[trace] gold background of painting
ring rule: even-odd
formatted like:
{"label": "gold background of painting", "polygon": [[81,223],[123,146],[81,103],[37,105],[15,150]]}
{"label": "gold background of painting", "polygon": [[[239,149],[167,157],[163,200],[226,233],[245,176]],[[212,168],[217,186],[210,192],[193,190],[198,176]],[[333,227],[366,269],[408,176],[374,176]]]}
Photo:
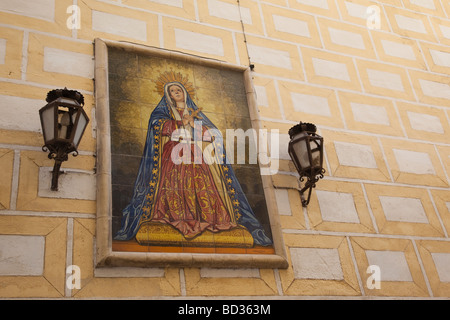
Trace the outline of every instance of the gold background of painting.
{"label": "gold background of painting", "polygon": [[[245,131],[251,127],[251,123],[242,73],[220,69],[116,49],[109,49],[109,75],[112,175],[112,190],[113,194],[112,205],[112,232],[113,236],[120,227],[122,211],[128,204],[131,198],[135,179],[146,140],[148,121],[152,112],[161,100],[162,94],[158,86],[161,76],[169,72],[182,75],[194,88],[192,100],[223,134],[224,141],[226,145],[226,129],[241,129]],[[113,241],[113,250],[122,251],[153,251],[151,247],[146,248],[137,247],[136,243],[143,245],[183,247],[183,251],[190,250],[185,247],[220,248],[228,247],[241,248],[251,248],[253,240],[248,232],[225,231],[215,234],[205,232],[193,241],[182,241],[175,231],[165,228],[161,234],[161,229],[151,224],[141,228],[136,237],[125,245],[122,241]],[[250,165],[248,160],[249,150],[246,142],[246,163],[233,165],[237,177],[258,219],[271,238],[271,232],[258,164]],[[245,250],[229,250],[233,253],[250,253]],[[271,248],[263,252],[274,253]]]}

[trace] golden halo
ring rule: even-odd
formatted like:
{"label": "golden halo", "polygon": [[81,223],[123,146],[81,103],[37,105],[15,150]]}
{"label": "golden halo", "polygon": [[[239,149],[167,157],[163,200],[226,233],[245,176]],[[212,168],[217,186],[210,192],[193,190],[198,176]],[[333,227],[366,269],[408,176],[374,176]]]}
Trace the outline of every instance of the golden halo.
{"label": "golden halo", "polygon": [[172,82],[180,82],[184,87],[192,99],[194,98],[195,94],[195,90],[192,83],[189,80],[187,76],[183,76],[180,72],[169,71],[165,71],[167,72],[162,73],[156,81],[156,88],[159,94],[162,96],[164,95],[164,88],[167,83]]}

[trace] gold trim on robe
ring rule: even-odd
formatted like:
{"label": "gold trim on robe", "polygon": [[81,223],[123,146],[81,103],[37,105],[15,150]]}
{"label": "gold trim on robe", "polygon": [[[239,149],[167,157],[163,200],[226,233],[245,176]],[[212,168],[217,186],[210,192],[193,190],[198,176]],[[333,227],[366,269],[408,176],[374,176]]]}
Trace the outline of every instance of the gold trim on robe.
{"label": "gold trim on robe", "polygon": [[166,246],[195,247],[209,247],[213,246],[218,247],[252,248],[254,244],[253,238],[249,232],[243,227],[238,227],[228,230],[217,232],[217,233],[206,230],[198,236],[191,239],[186,239],[180,232],[170,225],[168,224],[152,222],[147,222],[142,224],[136,236],[137,242],[141,245]]}

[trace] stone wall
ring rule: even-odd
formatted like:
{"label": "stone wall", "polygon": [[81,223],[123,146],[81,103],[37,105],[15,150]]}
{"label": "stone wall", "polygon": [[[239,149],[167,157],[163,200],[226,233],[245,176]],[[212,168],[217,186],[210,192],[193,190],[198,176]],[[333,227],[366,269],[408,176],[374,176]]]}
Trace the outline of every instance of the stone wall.
{"label": "stone wall", "polygon": [[[43,0],[27,1],[1,0],[0,5],[0,230],[0,297],[92,298],[97,297],[265,297],[269,298],[304,297],[450,297],[450,126],[450,0],[163,0]],[[94,269],[96,217],[96,132],[94,86],[94,38],[128,42],[183,52],[243,66],[254,64],[253,80],[262,128],[280,130],[279,171],[272,177],[289,264],[288,269],[134,268]],[[50,192],[50,173],[53,163],[41,149],[43,142],[38,113],[49,90],[62,87],[78,90],[85,96],[85,109],[91,120],[80,146],[80,155],[64,163],[59,192]],[[302,208],[295,169],[287,153],[288,129],[299,121],[315,123],[325,140],[325,178],[318,183],[308,207]],[[81,275],[80,288],[66,286],[67,267],[77,265]],[[368,266],[379,266],[381,288],[370,288]]]}

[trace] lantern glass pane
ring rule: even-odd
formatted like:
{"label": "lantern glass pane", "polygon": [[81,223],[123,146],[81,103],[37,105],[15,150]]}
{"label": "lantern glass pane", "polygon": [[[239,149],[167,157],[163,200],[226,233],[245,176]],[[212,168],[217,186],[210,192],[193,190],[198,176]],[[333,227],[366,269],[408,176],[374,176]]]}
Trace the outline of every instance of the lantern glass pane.
{"label": "lantern glass pane", "polygon": [[53,107],[49,107],[49,108],[44,109],[42,113],[41,114],[41,118],[43,130],[44,138],[45,142],[47,142],[55,138],[54,136],[55,118],[54,113],[55,115],[55,111]]}
{"label": "lantern glass pane", "polygon": [[299,162],[301,169],[303,170],[310,167],[309,154],[308,152],[307,139],[308,134],[302,131],[294,136],[293,140],[301,139],[299,140],[294,142],[293,146],[293,150]]}
{"label": "lantern glass pane", "polygon": [[60,108],[60,112],[58,116],[59,121],[58,132],[58,137],[61,139],[69,139],[73,124],[71,122],[70,115],[68,111],[62,111]]}
{"label": "lantern glass pane", "polygon": [[312,167],[320,167],[321,165],[321,153],[320,151],[321,149],[320,144],[321,146],[321,141],[318,139],[314,139],[310,142],[312,157]]}
{"label": "lantern glass pane", "polygon": [[[83,133],[87,125],[88,121],[88,119],[84,112],[81,112],[77,126],[75,129],[77,131],[75,131],[73,143],[76,148],[78,148],[79,143],[81,139]],[[77,113],[73,114],[76,115],[76,114]]]}
{"label": "lantern glass pane", "polygon": [[317,151],[312,152],[312,166],[316,168],[321,166],[321,157],[320,150],[315,150]]}

